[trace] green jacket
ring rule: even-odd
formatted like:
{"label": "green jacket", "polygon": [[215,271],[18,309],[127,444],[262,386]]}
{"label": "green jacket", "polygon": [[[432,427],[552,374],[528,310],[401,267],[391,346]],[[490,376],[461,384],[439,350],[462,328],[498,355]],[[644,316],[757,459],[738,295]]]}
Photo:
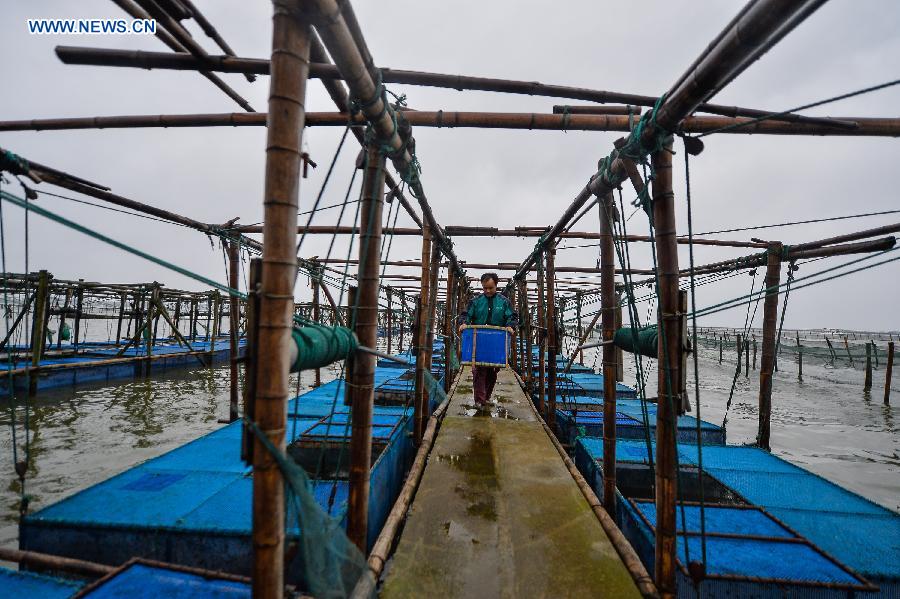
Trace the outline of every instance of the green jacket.
{"label": "green jacket", "polygon": [[460,324],[485,325],[514,328],[518,326],[518,315],[512,308],[506,297],[498,293],[493,296],[492,306],[488,297],[482,294],[472,299],[464,313],[460,315]]}

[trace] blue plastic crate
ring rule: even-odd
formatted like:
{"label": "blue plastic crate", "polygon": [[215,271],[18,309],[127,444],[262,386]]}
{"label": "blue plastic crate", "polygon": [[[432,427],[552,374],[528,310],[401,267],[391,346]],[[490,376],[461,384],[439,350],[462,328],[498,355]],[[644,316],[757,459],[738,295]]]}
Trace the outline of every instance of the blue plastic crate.
{"label": "blue plastic crate", "polygon": [[503,327],[483,326],[470,326],[462,331],[461,346],[461,362],[481,366],[506,367],[508,363],[508,358],[510,342],[508,333]]}

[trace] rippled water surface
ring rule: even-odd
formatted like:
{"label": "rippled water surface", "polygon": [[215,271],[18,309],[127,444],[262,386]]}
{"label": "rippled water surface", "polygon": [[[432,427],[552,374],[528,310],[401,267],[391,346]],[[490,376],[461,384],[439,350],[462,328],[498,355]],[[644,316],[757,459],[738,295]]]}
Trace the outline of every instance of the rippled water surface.
{"label": "rippled water surface", "polygon": [[[229,391],[229,366],[207,369],[169,371],[147,379],[123,380],[76,388],[48,389],[29,401],[30,467],[27,474],[25,492],[30,498],[29,511],[34,511],[222,426],[217,420],[228,417]],[[0,505],[2,509],[2,524],[0,528],[0,546],[16,546],[21,488],[14,467],[9,409],[4,409],[0,421]],[[25,407],[20,399],[16,410],[18,459],[23,460]],[[312,374],[303,373],[301,393],[312,381]],[[328,370],[323,370],[323,380],[333,378]],[[296,375],[291,388],[296,391]]]}

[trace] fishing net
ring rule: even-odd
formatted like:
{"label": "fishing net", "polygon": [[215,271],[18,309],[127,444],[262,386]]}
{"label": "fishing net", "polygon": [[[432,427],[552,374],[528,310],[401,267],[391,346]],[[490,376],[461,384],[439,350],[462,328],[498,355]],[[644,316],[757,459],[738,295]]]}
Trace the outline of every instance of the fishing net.
{"label": "fishing net", "polygon": [[286,523],[289,530],[295,526],[299,529],[298,552],[301,570],[300,577],[308,591],[317,598],[341,598],[349,596],[359,579],[367,569],[365,557],[346,535],[339,519],[328,515],[320,506],[315,497],[312,482],[304,469],[275,447],[253,422],[248,420],[247,424],[260,442],[272,456],[284,477],[286,485]]}

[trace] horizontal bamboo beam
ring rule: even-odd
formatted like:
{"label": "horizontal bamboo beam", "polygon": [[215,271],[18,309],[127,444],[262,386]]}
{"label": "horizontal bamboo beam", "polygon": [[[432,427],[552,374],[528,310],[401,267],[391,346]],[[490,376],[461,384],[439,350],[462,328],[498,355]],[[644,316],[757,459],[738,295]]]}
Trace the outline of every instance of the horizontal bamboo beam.
{"label": "horizontal bamboo beam", "polygon": [[[653,107],[658,98],[651,96],[546,84],[532,81],[524,81],[380,68],[383,83],[396,83],[461,90],[484,91],[573,99],[601,103],[616,103]],[[269,60],[210,55],[201,61],[191,56],[153,52],[65,46],[57,46],[55,50],[58,57],[65,64],[185,70],[201,70],[269,75]],[[706,103],[699,106],[697,111],[732,117],[742,116],[756,118],[768,115],[771,111]],[[329,79],[344,79],[335,65],[314,62],[310,66],[310,78]],[[828,117],[809,117],[793,114],[787,114],[776,117],[782,121],[847,127],[847,123],[836,123]]]}
{"label": "horizontal bamboo beam", "polygon": [[640,116],[642,112],[642,108],[638,106],[627,105],[623,106],[618,106],[602,105],[598,106],[594,105],[554,105],[552,109],[553,114],[571,114],[612,115],[625,115]]}
{"label": "horizontal bamboo beam", "polygon": [[[629,132],[633,122],[629,117],[612,115],[559,115],[543,113],[523,113],[424,111],[403,111],[404,115],[411,125],[423,127],[510,129],[576,131],[606,131]],[[211,113],[207,114],[181,114],[135,115],[57,118],[0,121],[0,131],[27,131],[133,128],[153,128],[266,126],[267,113]],[[900,118],[852,118],[858,126],[853,129],[836,129],[822,125],[780,122],[772,120],[762,121],[722,131],[728,134],[900,137]],[[723,128],[749,123],[751,119],[711,116],[685,117],[680,130],[685,133],[707,133]],[[305,126],[345,126],[350,118],[348,114],[340,112],[309,112]],[[358,116],[353,119],[362,127],[364,120]]]}

